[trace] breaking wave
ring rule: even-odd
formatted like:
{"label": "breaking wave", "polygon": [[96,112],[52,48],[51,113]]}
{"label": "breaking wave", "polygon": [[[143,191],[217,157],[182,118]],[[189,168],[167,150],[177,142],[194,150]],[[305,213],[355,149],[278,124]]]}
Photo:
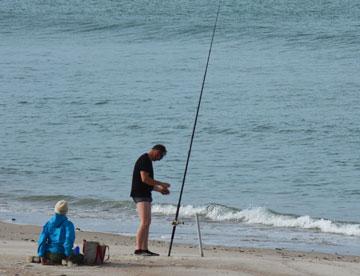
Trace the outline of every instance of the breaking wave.
{"label": "breaking wave", "polygon": [[59,200],[63,199],[68,201],[70,205],[77,209],[84,209],[93,208],[97,210],[109,211],[114,210],[118,210],[120,209],[125,210],[133,207],[133,202],[125,200],[121,201],[122,200],[106,200],[95,198],[78,197],[66,195],[31,195],[29,196],[23,196],[15,198],[19,201],[31,202],[33,204],[37,204],[48,203],[53,205]]}
{"label": "breaking wave", "polygon": [[[360,224],[356,222],[335,221],[325,218],[316,218],[305,215],[283,214],[264,207],[256,207],[244,209],[239,209],[219,204],[213,203],[206,205],[199,206],[187,205],[182,205],[180,209],[180,216],[184,218],[191,218],[198,214],[204,218],[209,222],[223,222],[240,223],[252,225],[263,225],[273,227],[279,227],[305,229],[326,233],[330,233],[360,237]],[[94,198],[81,198],[72,196],[60,195],[32,195],[19,197],[16,200],[23,202],[31,202],[32,205],[54,204],[57,200],[66,199],[74,207],[75,213],[90,209],[107,213],[112,214],[126,213],[135,211],[135,206],[133,202],[128,200],[106,200]],[[152,214],[160,216],[173,216],[176,212],[176,205],[170,204],[153,204],[152,209]]]}
{"label": "breaking wave", "polygon": [[[353,236],[360,236],[360,224],[348,222],[337,222],[322,218],[313,218],[307,215],[297,216],[298,215],[283,214],[277,213],[269,209],[262,207],[258,207],[241,210],[218,204],[209,204],[211,205],[195,207],[191,205],[185,205],[180,208],[180,216],[187,217],[191,217],[198,214],[211,221],[230,221],[249,224],[259,224],[274,227],[284,227],[306,229],[310,229],[326,233],[332,233]],[[155,214],[172,215],[176,214],[176,206],[167,204],[163,204],[159,205],[154,205],[151,211]]]}

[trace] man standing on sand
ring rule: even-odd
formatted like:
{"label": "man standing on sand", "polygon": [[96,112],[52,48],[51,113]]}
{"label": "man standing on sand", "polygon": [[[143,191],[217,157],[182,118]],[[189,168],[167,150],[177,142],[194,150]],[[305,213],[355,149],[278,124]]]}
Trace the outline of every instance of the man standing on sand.
{"label": "man standing on sand", "polygon": [[148,240],[151,221],[151,215],[152,189],[164,195],[170,194],[169,188],[170,184],[158,181],[154,179],[154,175],[152,162],[160,160],[166,155],[166,147],[157,143],[148,153],[145,153],[139,157],[135,164],[133,173],[131,194],[130,195],[136,204],[138,215],[140,219],[140,224],[136,236],[136,249],[134,253],[135,255],[148,256],[159,256],[159,254],[152,252],[148,250]]}

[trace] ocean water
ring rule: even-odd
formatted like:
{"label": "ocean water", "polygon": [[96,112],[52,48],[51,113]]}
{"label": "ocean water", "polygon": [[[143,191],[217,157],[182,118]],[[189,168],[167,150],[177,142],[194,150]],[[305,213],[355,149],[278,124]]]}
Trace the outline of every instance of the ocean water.
{"label": "ocean water", "polygon": [[[65,198],[70,202],[70,218],[82,229],[134,235],[138,223],[134,206],[129,197],[134,161],[155,143],[164,143],[168,149],[167,158],[154,164],[156,178],[172,184],[170,196],[154,195],[153,218],[151,238],[169,241],[177,202],[218,2],[201,0],[195,1],[119,1],[1,0],[0,5],[0,220],[43,225],[57,200]],[[199,213],[204,244],[288,249],[360,255],[360,249],[360,19],[360,3],[354,0],[303,1],[267,0],[224,1],[221,7],[183,198],[180,219],[185,223],[177,228],[175,242],[197,243],[194,214]]]}

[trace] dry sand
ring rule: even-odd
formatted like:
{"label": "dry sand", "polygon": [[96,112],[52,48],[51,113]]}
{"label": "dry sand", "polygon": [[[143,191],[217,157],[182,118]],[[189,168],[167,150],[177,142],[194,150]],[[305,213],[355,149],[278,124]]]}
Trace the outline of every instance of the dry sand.
{"label": "dry sand", "polygon": [[37,246],[36,242],[40,231],[40,227],[29,225],[20,225],[0,222],[0,275],[127,275],[205,275],[209,276],[216,275],[279,275],[360,275],[360,256],[342,256],[329,254],[296,252],[279,249],[272,250],[247,248],[232,248],[208,246],[204,249],[205,258],[200,257],[197,246],[174,244],[171,258],[167,256],[168,244],[163,242],[151,241],[150,250],[161,253],[161,257],[138,257],[133,255],[134,245],[134,238],[117,235],[92,232],[76,231],[76,243],[80,244],[83,239],[100,241],[110,245],[111,262],[101,266],[79,266],[75,267],[55,266],[44,266],[40,264],[27,263],[26,256],[36,255]]}

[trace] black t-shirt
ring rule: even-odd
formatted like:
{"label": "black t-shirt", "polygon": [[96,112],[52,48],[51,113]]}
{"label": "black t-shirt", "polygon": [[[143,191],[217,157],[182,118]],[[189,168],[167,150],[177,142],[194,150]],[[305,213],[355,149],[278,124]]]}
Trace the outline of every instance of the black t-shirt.
{"label": "black t-shirt", "polygon": [[132,187],[130,196],[133,197],[151,197],[151,192],[153,189],[153,187],[148,185],[145,183],[141,181],[141,178],[140,171],[144,171],[148,172],[150,177],[154,179],[154,176],[152,162],[147,152],[146,154],[141,155],[136,162],[134,168],[132,182]]}

